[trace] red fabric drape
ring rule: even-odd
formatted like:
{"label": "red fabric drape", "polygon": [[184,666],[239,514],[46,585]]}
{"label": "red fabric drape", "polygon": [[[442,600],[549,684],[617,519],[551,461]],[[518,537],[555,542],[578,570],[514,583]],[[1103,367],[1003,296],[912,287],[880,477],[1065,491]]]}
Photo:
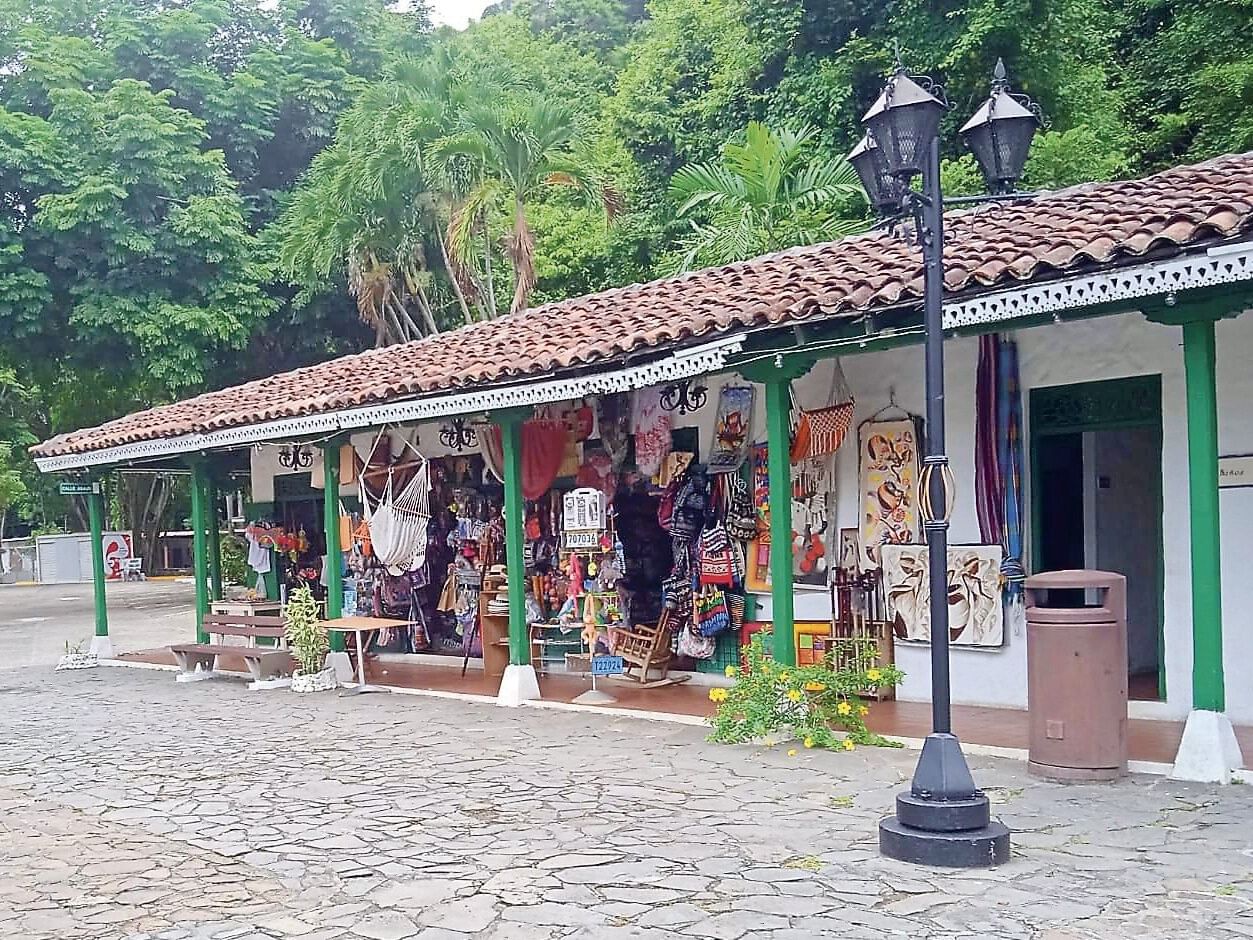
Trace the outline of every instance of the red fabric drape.
{"label": "red fabric drape", "polygon": [[[540,420],[523,422],[521,437],[522,492],[525,499],[534,501],[550,488],[557,476],[564,454],[568,430],[560,421]],[[503,446],[500,427],[492,426],[484,430],[481,448],[489,468],[502,468],[497,476],[503,478]]]}

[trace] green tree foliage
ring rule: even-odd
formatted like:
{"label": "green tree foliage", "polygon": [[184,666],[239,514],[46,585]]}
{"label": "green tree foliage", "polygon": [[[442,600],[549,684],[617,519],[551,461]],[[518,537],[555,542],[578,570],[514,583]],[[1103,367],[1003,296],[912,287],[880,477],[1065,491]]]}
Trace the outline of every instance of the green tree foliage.
{"label": "green tree foliage", "polygon": [[812,146],[817,133],[814,127],[774,130],[758,122],[750,122],[742,139],[725,143],[720,161],[684,166],[672,177],[670,190],[681,216],[691,218],[691,232],[681,240],[679,266],[685,270],[698,266],[725,264],[783,248],[841,238],[866,227],[864,193],[848,160],[823,156]]}

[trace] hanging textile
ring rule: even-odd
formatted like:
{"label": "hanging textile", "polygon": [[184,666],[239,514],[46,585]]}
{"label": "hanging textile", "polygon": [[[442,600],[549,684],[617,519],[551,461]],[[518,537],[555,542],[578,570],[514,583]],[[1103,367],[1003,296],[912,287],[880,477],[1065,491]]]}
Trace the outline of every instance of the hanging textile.
{"label": "hanging textile", "polygon": [[795,463],[803,460],[832,454],[839,449],[851,426],[855,407],[855,399],[844,375],[840,361],[836,358],[833,362],[831,387],[825,407],[809,410],[803,410],[797,407],[793,397],[791,460]]}
{"label": "hanging textile", "polygon": [[620,470],[628,455],[630,443],[630,399],[626,393],[612,393],[599,396],[596,401],[598,413],[597,422],[601,443],[611,460],[614,472]]}
{"label": "hanging textile", "polygon": [[728,473],[739,469],[747,456],[755,393],[753,386],[728,384],[720,390],[712,445],[707,465],[709,473],[716,474]]}
{"label": "hanging textile", "polygon": [[634,424],[635,458],[637,468],[644,477],[652,478],[660,472],[663,461],[671,449],[672,414],[661,406],[662,391],[659,387],[634,391],[632,419]]}
{"label": "hanging textile", "polygon": [[1000,428],[998,457],[1003,483],[1003,547],[1005,551],[1001,572],[1006,584],[1005,597],[1011,605],[1021,605],[1023,597],[1022,583],[1026,576],[1023,558],[1023,483],[1022,398],[1019,377],[1017,342],[1006,340],[999,343],[999,363],[998,424]]}
{"label": "hanging textile", "polygon": [[982,544],[996,544],[1001,543],[1004,525],[1005,490],[999,455],[1000,444],[1005,426],[1000,410],[1003,389],[999,374],[999,337],[995,334],[980,335],[975,398],[975,503]]}
{"label": "hanging textile", "polygon": [[389,473],[382,492],[372,508],[365,475],[360,478],[360,492],[365,518],[368,523],[373,553],[392,575],[396,575],[415,570],[424,564],[427,546],[427,531],[430,520],[429,502],[430,488],[429,464],[424,459],[403,490],[397,488],[396,475]]}
{"label": "hanging textile", "polygon": [[[525,499],[536,500],[548,490],[557,477],[565,455],[569,432],[561,421],[538,419],[524,422],[521,429],[522,492]],[[504,472],[503,445],[501,429],[493,425],[486,428],[478,435],[486,466],[495,478],[503,483]]]}

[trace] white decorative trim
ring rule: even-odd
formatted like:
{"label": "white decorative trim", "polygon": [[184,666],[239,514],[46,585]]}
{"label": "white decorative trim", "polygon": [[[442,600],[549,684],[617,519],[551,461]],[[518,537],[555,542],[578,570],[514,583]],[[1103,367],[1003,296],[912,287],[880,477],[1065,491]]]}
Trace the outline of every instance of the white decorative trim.
{"label": "white decorative trim", "polygon": [[736,334],[638,366],[585,376],[445,394],[243,426],[211,432],[150,440],[73,454],[34,458],[43,473],[163,456],[234,447],[270,440],[278,440],[457,415],[576,399],[588,395],[627,391],[720,371],[731,356],[740,351],[746,337]]}
{"label": "white decorative trim", "polygon": [[1175,291],[1253,280],[1253,246],[1252,242],[1224,247],[1225,251],[1190,256],[982,295],[963,301],[945,304],[943,322],[945,330],[1011,320],[1044,313],[1052,313],[1142,297],[1165,295]]}

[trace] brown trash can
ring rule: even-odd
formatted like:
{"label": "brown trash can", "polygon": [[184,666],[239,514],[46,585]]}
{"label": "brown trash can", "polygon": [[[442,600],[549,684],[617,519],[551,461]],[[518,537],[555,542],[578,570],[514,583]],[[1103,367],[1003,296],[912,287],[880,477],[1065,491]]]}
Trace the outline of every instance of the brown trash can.
{"label": "brown trash can", "polygon": [[[1029,773],[1050,779],[1065,781],[1113,780],[1127,773],[1127,726],[1128,670],[1126,630],[1126,578],[1120,574],[1090,570],[1071,570],[1037,574],[1025,580],[1028,661]],[[1100,599],[1096,607],[1049,607],[1048,592],[1068,589],[1097,590]]]}

